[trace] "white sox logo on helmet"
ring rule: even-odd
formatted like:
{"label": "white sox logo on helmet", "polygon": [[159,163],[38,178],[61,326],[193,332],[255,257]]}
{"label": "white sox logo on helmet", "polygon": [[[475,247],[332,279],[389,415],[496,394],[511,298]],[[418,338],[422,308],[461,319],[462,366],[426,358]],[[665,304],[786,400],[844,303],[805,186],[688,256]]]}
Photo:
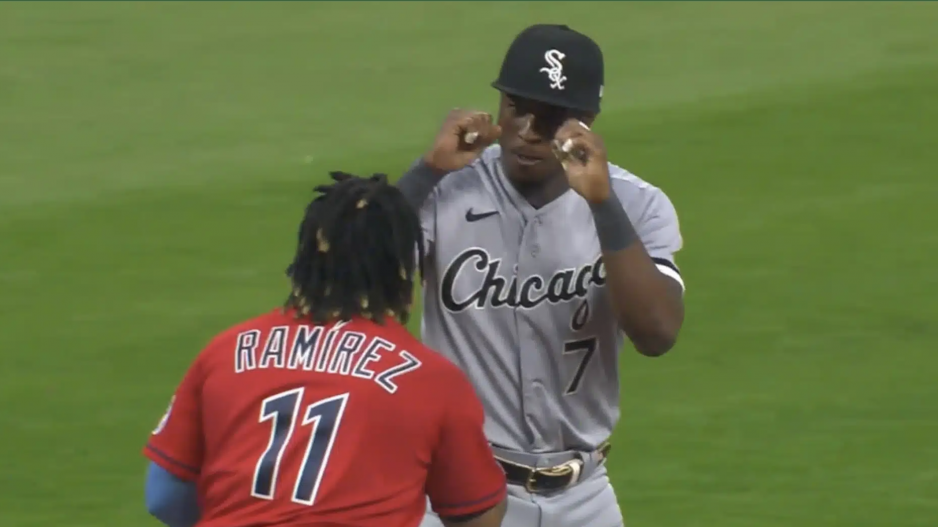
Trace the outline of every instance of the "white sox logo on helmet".
{"label": "white sox logo on helmet", "polygon": [[563,74],[563,65],[561,61],[565,58],[565,54],[556,49],[552,49],[545,52],[544,57],[550,67],[543,67],[538,71],[547,73],[548,78],[551,82],[551,89],[564,90],[564,84],[567,79]]}

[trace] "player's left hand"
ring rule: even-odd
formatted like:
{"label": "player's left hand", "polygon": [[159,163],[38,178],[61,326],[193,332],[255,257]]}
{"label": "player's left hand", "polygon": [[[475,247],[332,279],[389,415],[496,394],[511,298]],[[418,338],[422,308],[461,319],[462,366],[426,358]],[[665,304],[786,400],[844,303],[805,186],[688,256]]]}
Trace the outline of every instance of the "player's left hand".
{"label": "player's left hand", "polygon": [[576,119],[569,119],[558,130],[552,145],[554,153],[563,165],[570,187],[590,203],[601,203],[611,196],[611,188],[606,149],[602,138],[591,130],[587,125]]}

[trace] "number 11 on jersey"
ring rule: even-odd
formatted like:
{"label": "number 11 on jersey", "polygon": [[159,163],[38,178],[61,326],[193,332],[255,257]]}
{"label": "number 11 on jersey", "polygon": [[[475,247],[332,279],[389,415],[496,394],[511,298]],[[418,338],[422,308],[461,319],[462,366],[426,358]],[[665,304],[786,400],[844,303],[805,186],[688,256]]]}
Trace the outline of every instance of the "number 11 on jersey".
{"label": "number 11 on jersey", "polygon": [[[317,401],[304,408],[300,425],[304,427],[312,425],[306,449],[297,474],[291,498],[293,502],[309,506],[314,504],[344,413],[349,394],[345,393]],[[283,455],[296,429],[304,388],[297,388],[268,397],[262,401],[259,419],[261,423],[271,420],[271,433],[267,448],[258,460],[255,471],[251,495],[257,498],[268,500],[274,499]]]}

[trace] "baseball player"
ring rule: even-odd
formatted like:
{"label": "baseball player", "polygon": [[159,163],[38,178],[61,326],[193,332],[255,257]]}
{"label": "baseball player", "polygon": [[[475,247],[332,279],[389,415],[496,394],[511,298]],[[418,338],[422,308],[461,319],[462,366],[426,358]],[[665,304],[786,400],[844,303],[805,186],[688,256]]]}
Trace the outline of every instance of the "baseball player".
{"label": "baseball player", "polygon": [[[590,128],[600,110],[604,74],[602,51],[590,38],[563,25],[534,25],[520,33],[509,47],[494,87],[501,93],[497,121],[484,113],[455,109],[446,119],[431,149],[401,179],[398,185],[415,207],[420,207],[427,246],[422,334],[424,342],[445,354],[466,372],[485,406],[485,433],[510,482],[506,526],[612,527],[623,525],[623,518],[603,464],[610,450],[608,439],[619,418],[618,356],[626,336],[642,355],[659,356],[673,347],[683,320],[683,280],[673,257],[683,245],[675,209],[664,192],[607,160],[603,139]],[[439,526],[439,520],[429,512],[422,526]]]}
{"label": "baseball player", "polygon": [[417,527],[425,515],[426,496],[447,527],[499,527],[504,514],[505,478],[483,433],[483,409],[464,373],[411,336],[405,327],[419,263],[414,247],[423,247],[419,217],[400,192],[379,175],[367,179],[334,172],[335,184],[316,188],[322,194],[309,205],[300,228],[297,253],[288,271],[293,287],[285,306],[223,331],[199,354],[177,389],[168,410],[142,452],[151,460],[146,487],[148,511],[170,527],[320,526],[325,527]]}

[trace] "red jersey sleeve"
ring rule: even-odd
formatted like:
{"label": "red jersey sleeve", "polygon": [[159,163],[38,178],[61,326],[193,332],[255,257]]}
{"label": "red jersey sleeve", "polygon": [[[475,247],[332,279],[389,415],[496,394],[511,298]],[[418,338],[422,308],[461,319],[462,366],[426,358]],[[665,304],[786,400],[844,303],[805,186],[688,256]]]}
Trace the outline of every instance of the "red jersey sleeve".
{"label": "red jersey sleeve", "polygon": [[193,480],[199,475],[204,453],[201,394],[204,380],[203,363],[197,358],[188,371],[172,397],[166,412],[152,433],[143,451],[144,455],[152,461],[174,475],[184,480]]}
{"label": "red jersey sleeve", "polygon": [[439,439],[432,457],[426,491],[433,509],[441,517],[451,517],[469,515],[486,511],[505,499],[507,491],[505,474],[496,461],[490,446],[484,434],[484,412],[481,404],[468,380],[461,374],[447,385],[449,403],[443,414]]}

